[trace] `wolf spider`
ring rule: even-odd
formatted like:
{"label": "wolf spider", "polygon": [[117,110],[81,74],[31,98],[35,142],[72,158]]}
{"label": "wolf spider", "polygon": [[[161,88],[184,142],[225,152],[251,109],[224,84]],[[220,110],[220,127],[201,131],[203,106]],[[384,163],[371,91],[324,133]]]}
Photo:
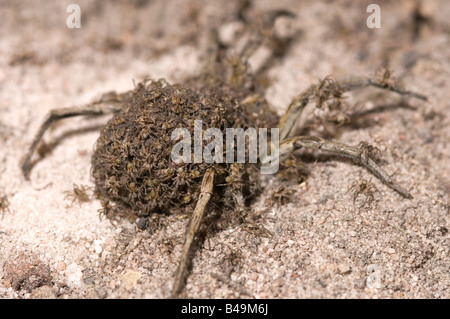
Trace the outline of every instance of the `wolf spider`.
{"label": "wolf spider", "polygon": [[367,205],[369,209],[375,200],[375,198],[374,193],[378,192],[377,188],[371,183],[371,179],[367,180],[365,179],[361,179],[353,182],[351,186],[348,190],[353,192],[353,202],[354,204],[359,196],[359,195],[363,195],[364,199],[363,197],[362,203],[360,206],[361,209]]}
{"label": "wolf spider", "polygon": [[102,213],[109,217],[147,217],[151,214],[180,211],[193,213],[186,228],[184,245],[172,288],[172,296],[177,296],[182,290],[186,277],[193,244],[210,201],[221,204],[222,210],[241,215],[248,205],[249,200],[259,189],[252,186],[260,181],[259,171],[253,169],[262,163],[226,164],[174,164],[168,151],[173,144],[168,137],[170,130],[179,127],[193,128],[194,119],[202,119],[206,127],[263,127],[278,122],[279,134],[279,153],[281,160],[299,148],[308,149],[351,159],[363,166],[385,184],[406,198],[412,198],[411,194],[397,183],[377,164],[372,156],[372,148],[364,144],[356,147],[314,136],[297,136],[299,119],[303,110],[311,101],[315,101],[318,107],[329,101],[335,102],[347,92],[371,86],[404,95],[426,100],[422,95],[404,90],[382,78],[353,78],[341,81],[328,77],[294,97],[283,116],[279,118],[266,101],[255,80],[256,76],[249,71],[247,60],[268,37],[275,36],[270,32],[276,18],[280,16],[294,17],[291,13],[284,11],[274,11],[263,16],[259,27],[247,30],[253,40],[234,56],[227,55],[227,47],[219,43],[216,29],[210,33],[212,46],[211,57],[206,64],[205,69],[199,76],[187,79],[185,85],[171,85],[164,81],[145,81],[137,85],[134,90],[119,94],[110,92],[88,105],[54,109],[46,117],[21,163],[23,173],[27,180],[33,165],[31,159],[45,132],[53,122],[73,116],[115,114],[102,130],[92,157],[92,172],[97,194],[103,206]]}
{"label": "wolf spider", "polygon": [[89,189],[89,187],[84,185],[80,185],[73,184],[73,189],[70,191],[65,191],[64,193],[66,194],[65,199],[71,199],[70,207],[75,203],[73,202],[78,202],[79,206],[82,203],[87,202],[91,199],[90,198],[87,192]]}

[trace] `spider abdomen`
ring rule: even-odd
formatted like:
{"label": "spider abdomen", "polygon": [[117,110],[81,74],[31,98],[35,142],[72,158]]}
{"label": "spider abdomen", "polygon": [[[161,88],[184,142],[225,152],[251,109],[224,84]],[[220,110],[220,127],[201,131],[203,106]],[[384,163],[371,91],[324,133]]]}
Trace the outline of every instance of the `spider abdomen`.
{"label": "spider abdomen", "polygon": [[[203,128],[218,128],[224,132],[227,127],[248,127],[250,121],[236,97],[231,94],[224,94],[223,88],[207,89],[197,92],[180,85],[170,85],[164,80],[152,82],[144,82],[138,85],[122,110],[113,117],[102,130],[96,144],[92,160],[92,174],[94,178],[97,193],[102,201],[106,216],[143,216],[156,212],[163,212],[193,207],[199,194],[202,177],[210,164],[204,163],[175,163],[171,157],[171,150],[177,142],[171,135],[176,128],[185,128],[194,136],[194,123],[197,119],[202,121]],[[226,173],[229,165],[225,163],[222,167]]]}

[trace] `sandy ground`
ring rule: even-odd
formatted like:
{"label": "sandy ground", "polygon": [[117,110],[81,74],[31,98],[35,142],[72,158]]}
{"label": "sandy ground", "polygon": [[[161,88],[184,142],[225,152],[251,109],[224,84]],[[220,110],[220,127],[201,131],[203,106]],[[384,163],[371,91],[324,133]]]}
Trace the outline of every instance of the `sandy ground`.
{"label": "sandy ground", "polygon": [[[276,8],[287,8],[298,15],[294,20],[282,21],[276,26],[280,33],[297,34],[296,39],[284,56],[271,66],[266,97],[280,115],[295,95],[325,76],[373,75],[382,66],[392,68],[394,77],[405,87],[429,96],[428,102],[406,99],[411,107],[405,108],[397,95],[372,89],[349,95],[348,103],[365,110],[386,106],[381,112],[369,112],[360,124],[337,129],[333,139],[353,145],[366,141],[379,148],[383,158],[383,168],[412,193],[414,199],[403,199],[362,168],[343,161],[322,160],[305,164],[311,173],[305,184],[285,183],[275,177],[266,179],[265,193],[251,206],[272,236],[257,236],[240,227],[217,232],[197,250],[183,296],[196,298],[450,298],[449,275],[450,112],[450,3],[445,0],[424,2],[414,20],[415,1],[381,2],[382,29],[367,29],[366,24],[368,2],[338,1],[269,1],[256,1],[249,14]],[[125,221],[116,226],[98,217],[99,200],[78,204],[66,195],[75,185],[94,186],[90,174],[90,157],[101,127],[109,118],[79,118],[62,121],[45,135],[45,141],[53,147],[33,168],[30,181],[25,181],[19,168],[19,162],[47,112],[53,108],[84,104],[110,90],[125,91],[146,76],[177,81],[198,72],[202,54],[202,36],[210,20],[219,23],[225,38],[233,28],[232,13],[236,11],[237,2],[189,1],[79,1],[82,17],[80,29],[68,29],[66,7],[71,1],[0,1],[0,60],[0,196],[9,206],[0,222],[0,298],[168,298],[181,249],[187,219],[167,218],[164,227],[153,226],[145,231],[137,231],[135,225]],[[363,193],[354,200],[354,185],[363,179],[370,181],[376,189],[371,206],[363,205]],[[293,190],[293,200],[282,205],[271,204],[271,195],[280,185]],[[251,62],[256,67],[266,52],[263,47]],[[303,117],[312,118],[314,110],[308,107]]]}

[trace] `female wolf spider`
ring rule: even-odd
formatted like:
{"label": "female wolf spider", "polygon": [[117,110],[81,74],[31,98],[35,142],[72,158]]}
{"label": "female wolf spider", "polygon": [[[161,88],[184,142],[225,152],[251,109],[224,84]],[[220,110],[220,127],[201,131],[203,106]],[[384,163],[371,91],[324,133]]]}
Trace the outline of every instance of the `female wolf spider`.
{"label": "female wolf spider", "polygon": [[[187,80],[185,85],[172,85],[162,80],[141,82],[133,90],[120,94],[110,93],[87,105],[56,109],[52,110],[45,119],[21,163],[23,174],[28,179],[32,164],[31,158],[46,131],[53,122],[66,118],[84,115],[100,115],[114,113],[114,115],[102,129],[94,150],[91,170],[97,194],[103,206],[102,213],[110,218],[145,217],[157,213],[188,212],[192,214],[186,229],[185,240],[172,288],[172,296],[178,295],[183,287],[190,259],[191,247],[197,234],[209,202],[215,202],[230,214],[243,214],[251,196],[257,192],[260,179],[258,167],[261,163],[228,164],[186,163],[171,162],[170,151],[176,141],[171,140],[170,134],[176,127],[188,128],[192,133],[195,119],[201,119],[206,128],[231,128],[268,127],[277,121],[279,130],[279,155],[282,160],[297,149],[304,148],[352,159],[366,168],[385,184],[406,198],[412,198],[409,192],[399,185],[374,161],[370,147],[364,144],[355,147],[314,136],[296,136],[299,121],[302,111],[309,102],[315,100],[318,105],[341,98],[345,92],[372,86],[425,100],[425,96],[404,90],[382,78],[353,78],[339,82],[328,77],[294,97],[281,119],[271,109],[258,90],[258,86],[248,68],[247,60],[263,41],[251,41],[234,59],[226,56],[224,46],[213,40],[213,56],[200,76]],[[262,27],[249,31],[254,39],[272,36],[269,31],[276,17],[293,15],[282,11],[268,13],[263,20]],[[218,34],[212,31],[214,37]]]}

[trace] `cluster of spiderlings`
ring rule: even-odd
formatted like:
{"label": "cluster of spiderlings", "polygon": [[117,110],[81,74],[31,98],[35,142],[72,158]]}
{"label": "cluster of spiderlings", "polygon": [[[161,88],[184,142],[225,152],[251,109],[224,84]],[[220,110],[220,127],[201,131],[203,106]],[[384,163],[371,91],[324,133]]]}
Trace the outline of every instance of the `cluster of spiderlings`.
{"label": "cluster of spiderlings", "polygon": [[[175,128],[187,128],[194,137],[194,120],[202,120],[204,130],[208,128],[218,128],[225,133],[225,128],[248,127],[257,127],[256,115],[247,114],[244,107],[239,103],[238,93],[233,94],[232,90],[225,87],[202,89],[195,91],[179,85],[170,85],[165,80],[141,82],[132,93],[122,111],[116,114],[101,131],[92,159],[92,174],[95,181],[96,191],[103,204],[103,213],[109,217],[145,216],[154,213],[190,212],[195,205],[199,195],[202,178],[206,170],[211,164],[201,163],[177,164],[171,160],[171,149],[179,141],[171,139],[171,134]],[[226,175],[229,170],[229,164],[221,164],[220,170]],[[203,141],[203,147],[210,141]],[[226,178],[218,176],[218,181]]]}

